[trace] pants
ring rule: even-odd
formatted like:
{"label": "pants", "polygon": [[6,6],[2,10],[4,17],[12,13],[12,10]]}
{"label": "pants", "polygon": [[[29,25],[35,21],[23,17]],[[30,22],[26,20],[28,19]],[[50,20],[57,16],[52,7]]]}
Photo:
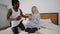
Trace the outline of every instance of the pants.
{"label": "pants", "polygon": [[27,34],[34,33],[39,29],[37,28],[26,28],[25,31],[29,33]]}
{"label": "pants", "polygon": [[18,26],[21,30],[25,30],[25,28],[22,22],[23,20],[20,22],[21,23],[16,26],[12,28],[12,30],[14,34],[18,34],[19,33],[18,30]]}

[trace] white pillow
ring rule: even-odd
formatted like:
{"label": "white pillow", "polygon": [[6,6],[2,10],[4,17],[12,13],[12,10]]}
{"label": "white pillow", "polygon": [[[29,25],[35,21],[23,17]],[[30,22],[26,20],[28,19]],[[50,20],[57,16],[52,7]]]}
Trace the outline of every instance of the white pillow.
{"label": "white pillow", "polygon": [[53,24],[50,19],[40,19],[40,26],[42,26],[48,29],[58,31],[60,32],[60,26]]}
{"label": "white pillow", "polygon": [[40,19],[40,25],[43,25],[52,23],[53,22],[49,19]]}

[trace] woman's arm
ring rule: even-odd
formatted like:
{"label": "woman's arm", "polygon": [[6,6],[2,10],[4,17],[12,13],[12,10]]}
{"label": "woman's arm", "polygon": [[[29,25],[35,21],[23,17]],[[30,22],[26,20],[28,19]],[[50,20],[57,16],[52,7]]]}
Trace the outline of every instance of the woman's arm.
{"label": "woman's arm", "polygon": [[18,18],[10,18],[11,14],[12,16],[12,11],[13,10],[9,9],[6,17],[8,18],[6,19],[11,21],[12,20],[16,20]]}
{"label": "woman's arm", "polygon": [[21,8],[20,10],[21,15],[20,13],[20,15],[25,18],[29,18],[27,17],[29,16],[23,15]]}

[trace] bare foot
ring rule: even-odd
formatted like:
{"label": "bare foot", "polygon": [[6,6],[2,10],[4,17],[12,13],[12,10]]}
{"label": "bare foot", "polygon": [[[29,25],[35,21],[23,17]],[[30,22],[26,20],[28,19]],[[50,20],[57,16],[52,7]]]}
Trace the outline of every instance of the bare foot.
{"label": "bare foot", "polygon": [[37,31],[36,34],[41,34],[41,33]]}

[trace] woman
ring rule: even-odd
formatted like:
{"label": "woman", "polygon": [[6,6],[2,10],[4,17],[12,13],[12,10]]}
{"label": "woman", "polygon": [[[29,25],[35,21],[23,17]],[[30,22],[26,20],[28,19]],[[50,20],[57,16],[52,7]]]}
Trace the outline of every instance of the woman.
{"label": "woman", "polygon": [[27,34],[34,33],[39,29],[39,27],[40,15],[36,6],[33,6],[32,9],[32,16],[30,13],[29,18],[30,21],[28,27],[24,30],[27,32],[29,33]]}
{"label": "woman", "polygon": [[18,27],[22,30],[25,30],[25,28],[23,24],[22,23],[21,17],[22,19],[22,17],[27,18],[27,16],[23,15],[22,11],[23,10],[19,9],[19,1],[17,0],[12,0],[12,8],[9,9],[7,15],[7,20],[11,21],[12,25],[11,28],[12,26],[12,30],[14,34],[19,34]]}

